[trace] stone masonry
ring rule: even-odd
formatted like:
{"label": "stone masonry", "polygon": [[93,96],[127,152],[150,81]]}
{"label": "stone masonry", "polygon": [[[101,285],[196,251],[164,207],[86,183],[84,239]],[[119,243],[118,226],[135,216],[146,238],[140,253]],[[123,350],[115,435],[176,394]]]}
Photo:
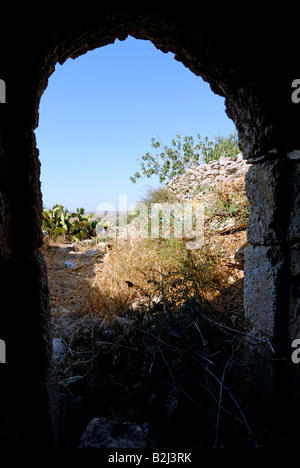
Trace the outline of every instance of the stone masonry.
{"label": "stone masonry", "polygon": [[[41,220],[42,204],[39,155],[34,132],[38,125],[38,114],[40,99],[56,66],[96,48],[112,44],[116,39],[123,40],[130,35],[138,39],[149,40],[161,51],[173,53],[175,58],[197,76],[201,76],[210,86],[212,91],[224,98],[225,111],[235,124],[243,157],[251,164],[246,176],[246,189],[251,208],[248,230],[249,246],[246,250],[245,273],[245,312],[251,320],[254,335],[268,338],[268,344],[261,352],[253,349],[251,377],[255,383],[253,394],[258,414],[271,415],[271,426],[285,430],[287,440],[293,439],[297,447],[299,436],[296,414],[300,407],[299,367],[291,362],[291,340],[299,336],[300,289],[299,170],[300,138],[300,104],[292,97],[294,80],[300,79],[298,55],[298,24],[293,25],[293,18],[298,18],[296,5],[292,10],[281,5],[278,18],[255,8],[247,9],[247,14],[237,9],[233,16],[228,4],[215,6],[202,17],[196,4],[174,4],[168,9],[162,9],[160,5],[141,3],[131,5],[100,2],[95,5],[47,6],[47,11],[25,3],[17,6],[8,3],[1,6],[1,57],[0,78],[5,84],[5,102],[0,102],[0,288],[2,303],[0,314],[0,337],[6,344],[7,360],[0,367],[0,448],[19,448],[38,447],[42,450],[59,447],[59,404],[56,378],[53,371],[50,323],[49,293],[45,263],[38,250],[42,243]],[[259,394],[264,394],[262,405]]]}
{"label": "stone masonry", "polygon": [[185,201],[192,200],[199,191],[209,185],[216,184],[220,185],[225,184],[229,184],[239,178],[244,177],[251,165],[243,159],[242,152],[237,155],[232,157],[225,157],[223,156],[218,160],[207,163],[192,165],[183,176],[178,175],[169,182],[166,183],[166,187],[170,188],[181,200]]}

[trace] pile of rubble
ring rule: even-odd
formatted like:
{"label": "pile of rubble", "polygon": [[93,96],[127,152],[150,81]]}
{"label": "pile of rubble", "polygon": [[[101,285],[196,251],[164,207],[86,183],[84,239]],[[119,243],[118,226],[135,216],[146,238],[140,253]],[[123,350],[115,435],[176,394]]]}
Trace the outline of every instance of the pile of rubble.
{"label": "pile of rubble", "polygon": [[237,155],[232,157],[222,157],[218,160],[205,164],[192,165],[184,175],[178,175],[169,182],[166,183],[166,186],[173,191],[175,195],[179,197],[183,201],[194,199],[195,196],[207,186],[217,184],[219,185],[231,183],[238,178],[244,177],[251,165],[243,159],[242,152]]}

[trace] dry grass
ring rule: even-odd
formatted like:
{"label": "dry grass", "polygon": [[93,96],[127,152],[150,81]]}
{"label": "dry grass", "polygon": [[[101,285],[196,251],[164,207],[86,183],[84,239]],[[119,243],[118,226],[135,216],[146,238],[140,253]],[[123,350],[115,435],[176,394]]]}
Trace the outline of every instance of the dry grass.
{"label": "dry grass", "polygon": [[[86,249],[95,247],[80,243],[76,243],[76,255],[71,256],[66,248],[59,240],[46,243],[42,249],[47,263],[51,296],[52,310],[66,309],[71,312],[83,314],[98,314],[108,321],[115,317],[127,315],[128,311],[143,311],[161,307],[172,313],[177,310],[189,299],[193,298],[200,303],[210,304],[211,309],[219,314],[219,320],[234,323],[238,317],[243,318],[243,267],[234,258],[234,254],[238,247],[245,242],[248,204],[246,198],[242,179],[238,179],[234,185],[211,188],[202,195],[201,201],[205,203],[205,243],[201,250],[187,250],[182,239],[128,239],[109,240],[106,254],[91,258],[84,255]],[[76,262],[76,268],[69,270],[63,266],[65,260]],[[224,228],[224,223],[231,219],[230,227]]]}
{"label": "dry grass", "polygon": [[[178,308],[188,299],[192,297],[203,302],[208,300],[221,311],[226,296],[236,312],[243,312],[243,268],[234,258],[234,253],[246,240],[246,229],[249,210],[249,204],[245,196],[244,181],[241,177],[233,184],[214,187],[201,197],[205,205],[205,244],[203,248],[195,251],[186,249],[184,241],[180,239],[163,240],[151,239],[142,239],[113,242],[112,248],[92,282],[93,291],[89,297],[91,310],[109,315],[122,313],[129,306],[138,304],[151,306],[164,296],[164,300],[170,310]],[[153,201],[154,194],[150,193],[150,201]],[[236,291],[230,291],[236,283]]]}
{"label": "dry grass", "polygon": [[[246,239],[247,203],[241,182],[232,187],[215,188],[204,194],[206,203],[205,244],[203,248],[194,251],[186,249],[182,239],[144,239],[109,241],[106,254],[91,258],[82,255],[90,246],[79,244],[77,254],[71,258],[64,245],[51,243],[42,249],[47,262],[51,297],[54,336],[62,337],[67,348],[67,358],[58,365],[58,374],[63,386],[70,376],[81,375],[85,377],[85,391],[94,402],[93,415],[112,418],[120,421],[133,420],[140,423],[146,420],[168,440],[178,441],[178,434],[195,446],[230,446],[232,437],[250,446],[254,445],[253,436],[243,413],[236,399],[236,393],[242,397],[248,380],[244,377],[244,342],[247,325],[243,312],[243,267],[234,259],[234,253]],[[72,259],[77,262],[76,268],[70,270],[63,268],[63,261]],[[234,222],[229,227],[221,226],[230,217]],[[227,395],[221,399],[220,389]],[[186,427],[186,434],[182,433],[181,427]]]}
{"label": "dry grass", "polygon": [[137,307],[138,303],[145,307],[163,300],[170,306],[179,306],[189,297],[197,292],[199,297],[204,293],[199,289],[192,288],[192,284],[200,279],[204,287],[204,277],[207,267],[198,270],[197,275],[192,281],[187,281],[185,268],[191,254],[187,251],[181,241],[160,241],[148,239],[140,239],[133,242],[116,242],[101,266],[91,284],[94,288],[91,299],[92,309],[98,312],[109,314],[116,314],[129,307]]}

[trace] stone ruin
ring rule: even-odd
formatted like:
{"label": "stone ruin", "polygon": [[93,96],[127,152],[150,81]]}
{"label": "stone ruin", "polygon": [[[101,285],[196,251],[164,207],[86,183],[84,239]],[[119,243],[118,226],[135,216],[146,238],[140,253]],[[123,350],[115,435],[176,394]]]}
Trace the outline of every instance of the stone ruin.
{"label": "stone ruin", "polygon": [[218,160],[209,163],[197,164],[192,164],[183,176],[178,175],[165,185],[182,201],[188,201],[193,199],[199,191],[205,189],[205,187],[215,184],[221,185],[224,184],[229,184],[235,181],[239,178],[244,178],[251,164],[248,163],[243,158],[242,153],[232,157],[223,156]]}
{"label": "stone ruin", "polygon": [[[88,51],[131,36],[149,40],[161,51],[174,53],[176,59],[210,84],[212,91],[225,98],[226,113],[235,123],[243,156],[251,165],[246,176],[246,189],[251,208],[245,263],[245,312],[252,324],[252,334],[267,338],[269,346],[251,356],[253,386],[259,407],[273,416],[277,425],[286,427],[291,435],[297,430],[295,413],[299,408],[299,367],[291,361],[291,342],[300,335],[300,215],[300,135],[299,128],[300,106],[297,99],[297,90],[291,86],[299,79],[297,28],[287,27],[287,32],[280,34],[276,23],[255,10],[247,12],[247,28],[244,16],[225,11],[219,6],[211,12],[212,23],[201,16],[196,8],[173,4],[170,10],[164,10],[159,6],[139,4],[131,6],[102,3],[96,7],[86,5],[70,8],[49,6],[43,9],[27,5],[2,7],[0,80],[2,85],[0,111],[0,282],[2,302],[0,320],[0,337],[6,344],[6,362],[0,365],[0,446],[4,448],[37,446],[41,449],[58,447],[59,441],[59,404],[56,379],[53,369],[50,333],[49,292],[45,262],[39,250],[42,243],[41,221],[42,201],[39,178],[40,166],[34,131],[38,125],[39,102],[57,62],[62,65],[68,58],[75,58]],[[284,11],[280,10],[280,25]]]}

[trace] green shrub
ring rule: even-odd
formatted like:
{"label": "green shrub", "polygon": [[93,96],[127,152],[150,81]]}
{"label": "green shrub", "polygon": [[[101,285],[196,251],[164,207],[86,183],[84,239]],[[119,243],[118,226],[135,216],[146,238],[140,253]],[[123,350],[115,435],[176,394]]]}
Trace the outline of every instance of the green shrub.
{"label": "green shrub", "polygon": [[55,204],[51,209],[43,209],[42,216],[42,229],[46,231],[52,239],[56,239],[60,234],[65,236],[69,234],[72,225],[70,220],[71,216],[68,214],[68,210],[63,207],[63,206],[59,204]]}
{"label": "green shrub", "polygon": [[74,236],[76,239],[80,240],[90,238],[96,236],[96,229],[98,221],[93,219],[94,213],[90,214],[85,214],[84,208],[77,208],[76,213],[72,213],[71,216],[72,220],[72,224],[70,230],[70,234]]}
{"label": "green shrub", "polygon": [[218,160],[222,156],[228,157],[236,155],[240,152],[238,145],[236,132],[226,137],[218,136],[213,140],[209,141],[208,136],[201,140],[200,134],[197,134],[198,141],[197,144],[192,136],[188,136],[184,137],[182,142],[180,135],[176,135],[176,139],[171,140],[171,146],[163,145],[152,137],[151,144],[153,148],[157,149],[162,147],[162,151],[154,156],[149,152],[142,156],[142,161],[140,161],[141,173],[137,172],[129,179],[134,183],[143,176],[150,179],[153,175],[157,175],[161,184],[167,179],[171,180],[175,176],[184,174],[188,168],[193,164],[203,162],[207,163],[213,160]]}
{"label": "green shrub", "polygon": [[48,233],[51,239],[55,240],[58,236],[62,236],[65,240],[70,240],[74,239],[79,240],[95,237],[98,220],[93,219],[94,214],[86,214],[84,208],[77,208],[76,212],[70,213],[61,204],[56,204],[50,209],[43,209],[42,216],[42,229]]}
{"label": "green shrub", "polygon": [[166,187],[162,186],[163,187],[153,188],[149,186],[146,189],[146,191],[140,201],[149,207],[150,207],[152,203],[172,203],[177,201],[177,200],[173,192]]}

